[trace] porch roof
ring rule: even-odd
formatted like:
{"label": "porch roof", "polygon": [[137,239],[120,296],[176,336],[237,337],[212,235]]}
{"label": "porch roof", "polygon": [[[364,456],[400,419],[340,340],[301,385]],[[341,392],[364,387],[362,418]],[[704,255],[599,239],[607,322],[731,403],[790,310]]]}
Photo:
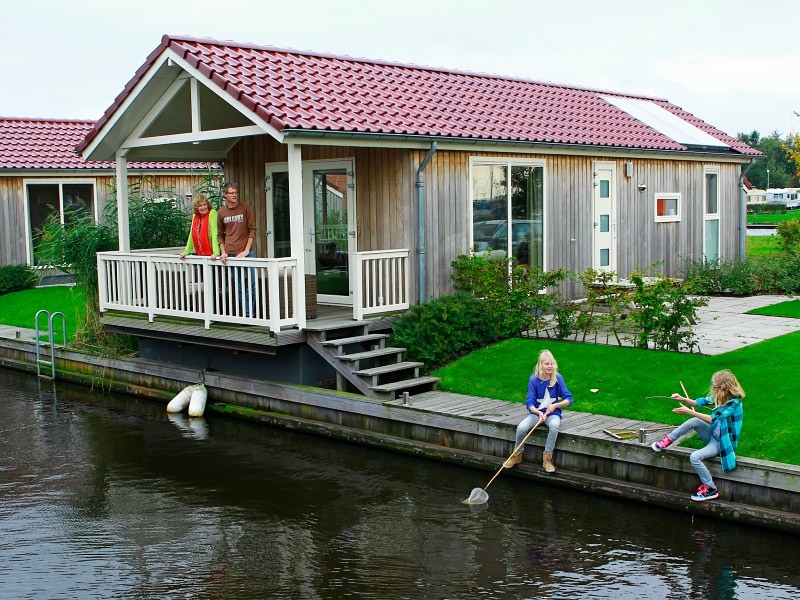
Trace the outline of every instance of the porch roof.
{"label": "porch roof", "polygon": [[[762,154],[664,99],[494,75],[465,72],[223,41],[166,35],[77,149],[85,150],[110,121],[116,121],[139,84],[164,53],[174,56],[196,77],[228,99],[244,115],[250,115],[255,122],[267,125],[283,139],[293,134],[303,133],[432,137],[469,141],[557,144],[680,152],[710,151],[753,156]],[[623,108],[639,102],[650,110],[697,131],[713,144],[691,144],[638,114],[636,118]]]}
{"label": "porch roof", "polygon": [[[114,163],[105,161],[90,161],[75,152],[76,145],[84,139],[96,123],[90,120],[79,120],[0,117],[0,170],[76,170],[80,171],[97,170],[113,171]],[[149,161],[151,162],[130,162],[127,167],[132,170],[173,170],[202,169],[206,167],[206,163]]]}

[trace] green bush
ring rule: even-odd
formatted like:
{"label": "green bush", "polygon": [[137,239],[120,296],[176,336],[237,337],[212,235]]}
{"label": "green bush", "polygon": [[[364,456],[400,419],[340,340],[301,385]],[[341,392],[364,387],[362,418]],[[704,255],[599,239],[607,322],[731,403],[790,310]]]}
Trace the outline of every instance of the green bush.
{"label": "green bush", "polygon": [[26,266],[16,265],[9,265],[7,266],[0,266],[0,295],[32,288],[36,280],[36,276],[33,270]]}
{"label": "green bush", "polygon": [[780,255],[767,258],[761,258],[738,260],[731,262],[703,261],[685,261],[684,279],[691,282],[697,293],[708,295],[735,295],[739,296],[761,294],[793,294],[800,293],[800,254],[781,253]]}
{"label": "green bush", "polygon": [[777,225],[778,245],[785,252],[794,255],[800,255],[800,218],[782,222]]}
{"label": "green bush", "polygon": [[392,346],[407,348],[406,356],[408,360],[424,362],[426,369],[432,369],[453,359],[485,345],[498,341],[501,337],[496,323],[486,318],[484,301],[471,295],[463,294],[442,297],[413,306],[395,322],[391,342]]}
{"label": "green bush", "polygon": [[763,203],[761,204],[751,204],[747,206],[747,212],[752,214],[783,213],[787,213],[786,205],[778,203]]}
{"label": "green bush", "polygon": [[484,301],[485,318],[497,325],[499,339],[510,337],[524,331],[541,329],[544,324],[543,315],[551,311],[558,301],[556,292],[544,293],[549,288],[554,288],[567,277],[567,272],[563,270],[544,272],[516,263],[511,259],[488,259],[478,256],[469,256],[463,255],[451,263],[455,271],[451,277],[456,289],[460,292],[472,295]]}

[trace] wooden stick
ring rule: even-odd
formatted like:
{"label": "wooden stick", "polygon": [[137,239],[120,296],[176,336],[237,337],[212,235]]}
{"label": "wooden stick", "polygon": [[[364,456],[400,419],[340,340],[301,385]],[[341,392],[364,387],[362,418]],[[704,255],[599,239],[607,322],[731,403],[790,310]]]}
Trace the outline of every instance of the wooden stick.
{"label": "wooden stick", "polygon": [[688,394],[684,385],[682,381],[680,381],[680,384],[686,398],[691,399],[691,398]]}
{"label": "wooden stick", "polygon": [[656,395],[658,396],[647,396],[646,399],[653,399],[658,398],[669,399],[673,399],[672,396],[660,395]]}

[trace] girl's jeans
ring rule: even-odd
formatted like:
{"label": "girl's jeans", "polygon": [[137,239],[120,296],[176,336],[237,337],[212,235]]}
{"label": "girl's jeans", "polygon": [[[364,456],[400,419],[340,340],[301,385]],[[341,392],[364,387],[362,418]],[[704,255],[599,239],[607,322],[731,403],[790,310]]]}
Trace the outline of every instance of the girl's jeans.
{"label": "girl's jeans", "polygon": [[[544,453],[553,453],[559,431],[561,419],[559,415],[551,413],[547,418],[544,423],[549,429],[544,449]],[[527,434],[536,424],[540,420],[538,415],[534,414],[529,414],[518,426],[516,430],[515,449],[520,445]]]}
{"label": "girl's jeans", "polygon": [[720,455],[720,441],[712,434],[712,426],[699,418],[695,417],[688,420],[668,434],[669,439],[674,441],[687,434],[695,430],[700,440],[706,442],[706,446],[701,449],[694,451],[690,456],[690,461],[694,469],[698,475],[702,483],[710,488],[714,487],[713,479],[708,469],[702,461]]}

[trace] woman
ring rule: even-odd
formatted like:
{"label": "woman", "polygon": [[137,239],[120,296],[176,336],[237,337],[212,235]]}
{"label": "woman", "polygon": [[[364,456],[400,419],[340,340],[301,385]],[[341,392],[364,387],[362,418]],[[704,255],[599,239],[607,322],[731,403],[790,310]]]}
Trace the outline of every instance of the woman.
{"label": "woman", "polygon": [[210,256],[213,261],[220,256],[220,248],[218,238],[218,224],[217,211],[211,208],[209,202],[203,197],[198,197],[193,204],[194,215],[190,229],[186,247],[180,255],[181,260],[193,252],[200,256]]}

